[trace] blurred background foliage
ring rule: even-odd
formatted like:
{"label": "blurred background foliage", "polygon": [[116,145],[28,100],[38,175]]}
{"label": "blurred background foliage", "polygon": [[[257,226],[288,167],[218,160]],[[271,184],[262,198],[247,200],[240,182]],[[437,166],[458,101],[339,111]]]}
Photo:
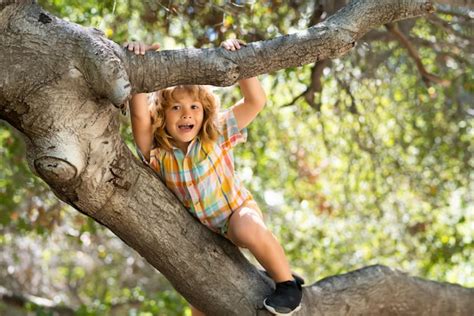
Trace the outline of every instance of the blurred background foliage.
{"label": "blurred background foliage", "polygon": [[[254,194],[265,212],[267,222],[284,246],[294,269],[312,283],[324,277],[379,263],[428,279],[474,287],[474,129],[473,10],[440,5],[436,14],[385,26],[368,33],[348,55],[341,58],[260,76],[268,95],[267,107],[249,127],[249,139],[236,153],[239,175]],[[18,132],[0,120],[0,315],[190,315],[185,302],[159,273],[106,229],[56,199],[45,184],[31,173],[26,162],[24,145]],[[72,22],[101,29],[108,38],[119,43],[134,40],[162,43],[164,49],[217,46],[224,38],[237,37],[250,43],[307,28],[334,13],[345,1],[222,0],[218,1],[87,1],[39,0],[40,4],[49,12]],[[239,97],[238,88],[216,88],[224,106],[232,105]],[[123,138],[132,145],[128,117],[123,116]]]}

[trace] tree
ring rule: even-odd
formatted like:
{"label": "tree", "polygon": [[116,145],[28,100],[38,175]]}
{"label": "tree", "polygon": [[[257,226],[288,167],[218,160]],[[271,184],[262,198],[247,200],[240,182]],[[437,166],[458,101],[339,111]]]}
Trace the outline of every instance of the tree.
{"label": "tree", "polygon": [[[253,314],[264,295],[270,291],[270,282],[252,267],[232,245],[209,232],[190,217],[152,172],[141,165],[131,154],[118,134],[118,110],[110,105],[120,107],[131,93],[149,91],[180,83],[195,83],[221,85],[230,85],[239,79],[292,66],[296,66],[342,55],[353,47],[357,39],[376,26],[430,12],[432,8],[429,1],[416,1],[399,3],[354,1],[325,22],[297,34],[276,38],[267,42],[252,43],[236,55],[219,49],[164,51],[157,53],[149,53],[143,58],[127,54],[116,44],[107,40],[96,30],[82,28],[55,18],[36,5],[27,1],[20,4],[2,4],[0,15],[1,38],[3,43],[0,64],[5,74],[0,83],[0,118],[6,120],[23,134],[28,148],[27,158],[32,169],[47,182],[58,197],[110,229],[163,273],[186,299],[198,307],[213,314]],[[312,302],[312,294],[345,278],[356,280],[360,274],[374,277],[380,273],[385,277],[391,273],[387,268],[374,267],[350,275],[322,281],[305,290],[305,312],[311,315],[316,309],[325,312]],[[472,290],[444,285],[450,295],[457,297],[461,303],[458,308],[460,314],[466,314],[471,310]],[[364,313],[372,305],[359,306],[350,302],[350,311]],[[450,312],[453,305],[449,304],[431,312],[441,314]],[[398,303],[394,300],[391,306],[378,307],[390,312]],[[410,310],[427,306],[413,301]],[[210,289],[204,297],[196,288]],[[414,282],[432,288],[437,286],[419,281]],[[210,271],[218,272],[203,280],[203,276]],[[224,280],[223,275],[244,276]],[[144,69],[156,69],[145,75]],[[238,306],[238,309],[228,310],[229,306]]]}

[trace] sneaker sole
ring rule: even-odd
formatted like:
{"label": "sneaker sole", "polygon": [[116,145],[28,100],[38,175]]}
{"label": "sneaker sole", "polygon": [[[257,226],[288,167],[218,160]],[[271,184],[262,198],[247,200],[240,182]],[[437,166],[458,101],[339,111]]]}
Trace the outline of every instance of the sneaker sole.
{"label": "sneaker sole", "polygon": [[299,305],[293,310],[287,313],[284,313],[278,312],[272,307],[266,304],[266,298],[263,302],[264,305],[266,309],[275,315],[291,315],[296,312],[300,310],[301,308],[301,304]]}

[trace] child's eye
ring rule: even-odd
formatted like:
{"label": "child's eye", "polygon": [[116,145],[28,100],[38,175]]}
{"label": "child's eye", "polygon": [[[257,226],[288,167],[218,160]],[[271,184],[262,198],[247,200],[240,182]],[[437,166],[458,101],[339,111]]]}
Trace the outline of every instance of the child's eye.
{"label": "child's eye", "polygon": [[199,105],[194,104],[190,107],[193,109],[199,109]]}
{"label": "child's eye", "polygon": [[171,109],[174,110],[179,110],[180,108],[180,106],[176,105],[174,105],[174,107],[173,105]]}

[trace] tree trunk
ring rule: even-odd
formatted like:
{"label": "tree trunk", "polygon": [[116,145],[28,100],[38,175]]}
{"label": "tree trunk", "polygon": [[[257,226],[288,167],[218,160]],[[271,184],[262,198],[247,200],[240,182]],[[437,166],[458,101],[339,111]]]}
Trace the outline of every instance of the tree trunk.
{"label": "tree trunk", "polygon": [[[53,16],[31,1],[3,2],[0,6],[0,70],[0,117],[22,132],[27,148],[27,160],[32,170],[46,182],[60,199],[107,227],[166,276],[176,289],[195,306],[211,315],[256,315],[261,307],[262,298],[272,291],[272,282],[256,270],[231,243],[199,224],[165,187],[154,173],[135,159],[119,136],[118,107],[123,104],[131,93],[150,91],[180,83],[231,85],[239,79],[342,55],[352,48],[357,39],[376,26],[432,12],[432,4],[429,0],[395,1],[359,1],[352,2],[326,21],[302,32],[262,42],[252,43],[237,52],[230,52],[223,49],[186,49],[148,53],[144,56],[136,56],[103,37],[100,31],[66,22]],[[472,289],[410,278],[384,267],[372,267],[346,275],[329,278],[304,289],[304,305],[300,315],[353,314],[411,314],[467,315],[472,311],[474,298]]]}

